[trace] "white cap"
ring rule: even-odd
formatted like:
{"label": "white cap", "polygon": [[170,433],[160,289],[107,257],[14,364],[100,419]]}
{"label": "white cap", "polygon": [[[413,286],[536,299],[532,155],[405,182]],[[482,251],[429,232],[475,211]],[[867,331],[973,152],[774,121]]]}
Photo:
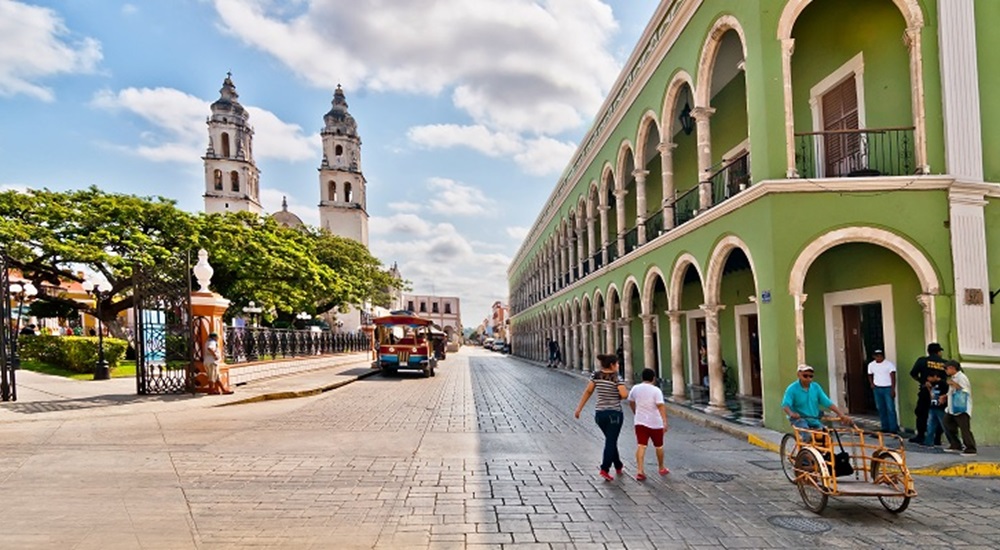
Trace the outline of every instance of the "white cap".
{"label": "white cap", "polygon": [[797,369],[798,372],[809,371],[814,371],[813,367],[806,364],[800,364]]}

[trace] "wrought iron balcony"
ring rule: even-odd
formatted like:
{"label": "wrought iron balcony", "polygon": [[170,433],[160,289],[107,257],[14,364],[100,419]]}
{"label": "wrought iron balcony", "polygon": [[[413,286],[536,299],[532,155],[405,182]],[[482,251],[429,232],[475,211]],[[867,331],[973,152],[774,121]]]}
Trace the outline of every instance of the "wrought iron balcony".
{"label": "wrought iron balcony", "polygon": [[625,233],[624,238],[625,254],[628,254],[637,249],[639,245],[638,240],[638,228],[637,226],[630,229]]}
{"label": "wrought iron balcony", "polygon": [[664,232],[664,213],[662,209],[649,216],[645,222],[646,232],[646,237],[647,241],[654,239]]}
{"label": "wrought iron balcony", "polygon": [[595,270],[599,269],[603,267],[602,258],[602,251],[598,251],[593,257],[593,264]]}
{"label": "wrought iron balcony", "polygon": [[699,187],[695,186],[676,197],[674,204],[674,222],[675,227],[680,225],[694,218],[700,205],[699,196]]}
{"label": "wrought iron balcony", "polygon": [[864,177],[909,175],[915,172],[913,144],[914,127],[904,128],[883,128],[796,133],[796,165],[800,178]]}
{"label": "wrought iron balcony", "polygon": [[607,250],[608,261],[610,265],[610,263],[615,261],[618,257],[617,241],[613,241],[608,245]]}
{"label": "wrought iron balcony", "polygon": [[712,204],[716,205],[744,190],[750,185],[751,178],[749,160],[749,151],[726,163],[709,177],[712,189]]}

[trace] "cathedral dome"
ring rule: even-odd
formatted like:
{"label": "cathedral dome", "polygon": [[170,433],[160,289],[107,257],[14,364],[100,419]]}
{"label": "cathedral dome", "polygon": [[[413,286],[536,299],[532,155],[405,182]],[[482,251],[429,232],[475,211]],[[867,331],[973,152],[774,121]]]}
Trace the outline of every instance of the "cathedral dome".
{"label": "cathedral dome", "polygon": [[220,98],[211,104],[211,108],[213,115],[221,115],[230,114],[242,118],[247,118],[248,114],[244,108],[239,102],[235,86],[231,79],[231,73],[227,73],[227,75],[220,90]]}
{"label": "cathedral dome", "polygon": [[289,211],[288,212],[287,198],[283,196],[282,210],[271,215],[271,217],[281,226],[292,228],[297,228],[303,226],[304,224],[300,217]]}

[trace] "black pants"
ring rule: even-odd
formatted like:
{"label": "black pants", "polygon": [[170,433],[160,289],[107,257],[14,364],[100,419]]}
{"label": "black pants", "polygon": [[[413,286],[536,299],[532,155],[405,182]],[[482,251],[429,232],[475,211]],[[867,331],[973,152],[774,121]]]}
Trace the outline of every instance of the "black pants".
{"label": "black pants", "polygon": [[611,466],[614,465],[616,469],[621,469],[623,464],[619,455],[617,444],[623,421],[623,413],[619,410],[600,410],[596,412],[595,419],[599,427],[605,436],[605,444],[603,454],[602,462],[600,467],[602,471],[609,471]]}
{"label": "black pants", "polygon": [[[916,406],[914,410],[916,417],[916,429],[917,433],[916,437],[919,441],[923,441],[926,431],[930,405],[931,400],[929,390],[925,387],[921,387],[918,393],[918,398]],[[936,443],[940,443],[940,434],[936,439]]]}
{"label": "black pants", "polygon": [[[969,414],[964,413],[956,415],[945,414],[943,424],[950,448],[955,449],[963,448],[960,443],[964,443],[964,450],[967,452],[976,452],[976,443],[970,427],[971,422],[971,418]],[[961,442],[958,439],[958,432],[961,431]]]}

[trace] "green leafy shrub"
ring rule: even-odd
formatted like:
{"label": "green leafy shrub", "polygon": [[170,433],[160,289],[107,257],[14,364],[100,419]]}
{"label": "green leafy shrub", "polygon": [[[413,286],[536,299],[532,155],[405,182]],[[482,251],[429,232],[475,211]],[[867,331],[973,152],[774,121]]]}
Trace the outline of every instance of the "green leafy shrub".
{"label": "green leafy shrub", "polygon": [[[23,359],[34,360],[57,366],[80,373],[93,373],[98,357],[98,337],[68,336],[31,336],[25,335],[18,338],[19,354]],[[111,369],[115,368],[124,356],[128,343],[124,340],[113,338],[104,338],[103,344],[105,359]]]}

